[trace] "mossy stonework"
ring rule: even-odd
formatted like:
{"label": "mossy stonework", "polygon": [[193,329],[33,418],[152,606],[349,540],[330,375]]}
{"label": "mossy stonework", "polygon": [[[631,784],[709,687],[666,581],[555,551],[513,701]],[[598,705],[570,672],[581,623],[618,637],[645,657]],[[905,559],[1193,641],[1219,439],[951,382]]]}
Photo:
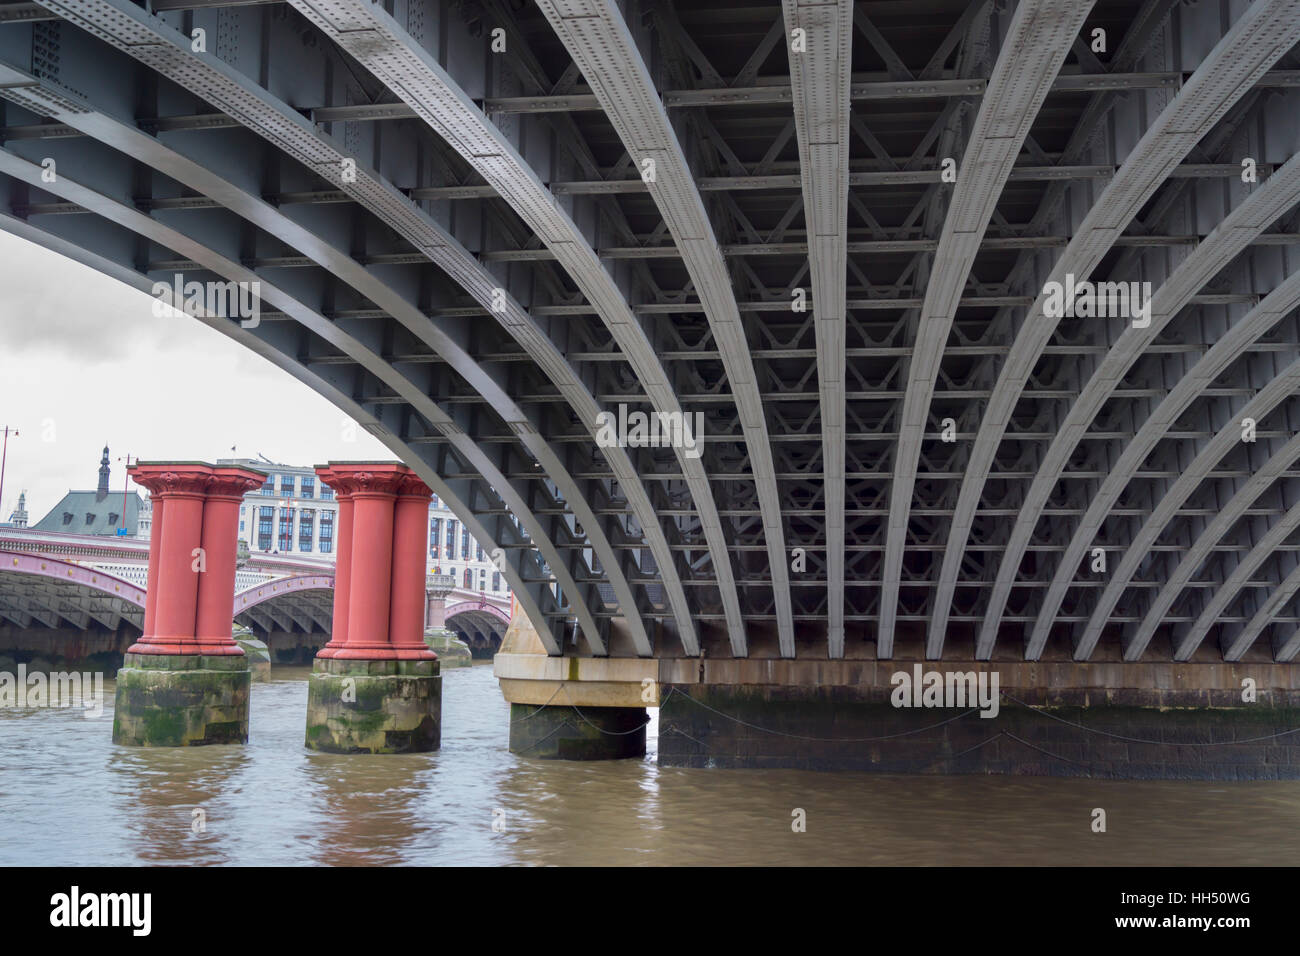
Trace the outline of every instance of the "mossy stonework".
{"label": "mossy stonework", "polygon": [[238,629],[232,637],[244,652],[245,657],[248,661],[252,682],[266,682],[270,681],[271,661],[270,653],[266,643],[253,637],[251,632],[240,633]]}
{"label": "mossy stonework", "polygon": [[130,746],[175,747],[214,744],[242,744],[248,740],[249,724],[250,675],[247,659],[241,655],[218,656],[126,654],[123,668],[117,673],[113,734],[114,743]]}
{"label": "mossy stonework", "polygon": [[402,753],[434,751],[441,746],[441,679],[439,661],[349,660],[317,658],[308,686],[306,746],[314,750],[336,753]]}
{"label": "mossy stonework", "polygon": [[426,645],[436,653],[443,669],[473,666],[472,652],[467,644],[458,638],[454,632],[445,628],[429,628],[424,631],[423,638]]}
{"label": "mossy stonework", "polygon": [[621,707],[532,706],[512,702],[509,750],[517,755],[545,759],[578,760],[606,760],[644,757],[646,750],[646,726],[648,719],[645,709]]}

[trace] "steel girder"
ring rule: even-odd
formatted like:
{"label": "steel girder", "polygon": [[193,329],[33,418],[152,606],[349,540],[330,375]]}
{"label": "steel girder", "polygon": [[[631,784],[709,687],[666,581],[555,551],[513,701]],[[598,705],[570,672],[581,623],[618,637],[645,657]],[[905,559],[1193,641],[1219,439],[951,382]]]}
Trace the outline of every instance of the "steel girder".
{"label": "steel girder", "polygon": [[[1092,422],[1113,391],[1145,349],[1185,306],[1185,302],[1243,250],[1248,242],[1300,200],[1300,157],[1295,157],[1244,200],[1168,278],[1152,298],[1150,322],[1146,328],[1127,327],[1088,380],[1044,458],[1027,497],[1027,507],[1017,521],[999,577],[1007,576],[1018,564],[1032,526],[1064,468],[1079,437]],[[1088,547],[1134,472],[1143,464],[1165,432],[1243,350],[1300,305],[1300,278],[1300,274],[1276,289],[1229,330],[1187,374],[1154,411],[1111,468],[1059,564],[1029,643],[1030,649],[1042,651],[1051,622]],[[1119,574],[1092,616],[1093,622],[1079,639],[1077,652],[1084,660],[1094,649],[1104,620],[1124,585]]]}
{"label": "steel girder", "polygon": [[[1015,54],[1016,25],[1050,4],[935,1],[922,15],[879,3],[561,2],[531,5],[410,0],[322,5],[153,3],[154,16],[127,0],[55,0],[0,8],[0,60],[22,73],[4,95],[37,111],[6,105],[0,135],[17,158],[56,157],[73,182],[188,238],[292,302],[267,305],[257,334],[228,329],[358,415],[400,454],[439,472],[480,527],[491,525],[558,651],[562,619],[579,616],[607,653],[665,652],[664,636],[688,652],[855,656],[924,637],[928,656],[963,653],[974,625],[1032,624],[1031,651],[1045,650],[1055,622],[1083,649],[1113,623],[1137,656],[1163,624],[1185,638],[1220,625],[1233,655],[1274,621],[1278,660],[1297,652],[1284,597],[1298,546],[1285,534],[1300,472],[1289,452],[1294,404],[1248,405],[1300,350],[1300,326],[1270,297],[1288,277],[1298,218],[1241,219],[1283,188],[1284,133],[1255,148],[1261,187],[1234,187],[1243,140],[1260,145],[1300,80],[1289,42],[1290,6],[1261,0],[1250,7],[1128,0],[1056,13],[1061,42]],[[30,178],[7,186],[9,227],[129,278],[218,274],[186,253],[137,238],[129,251],[121,227]],[[1149,330],[1043,322],[1034,301],[1055,260],[1107,279],[1163,278]],[[702,458],[594,447],[592,423],[612,403],[651,407],[666,388],[679,408],[702,408],[709,428]],[[1276,45],[1232,60],[1237,78],[1206,76],[1226,29]],[[1242,404],[1269,415],[1246,450],[1215,444]],[[1119,557],[1120,575],[1072,577],[1089,544]],[[384,25],[384,37],[339,30],[332,10]],[[981,129],[1020,102],[1013,143]],[[1162,125],[1198,146],[1143,153]],[[1112,58],[1087,49],[1094,25],[1122,41]],[[635,617],[625,649],[608,645],[606,621]],[[662,150],[655,185],[636,175],[646,145]],[[1086,218],[1118,199],[1130,215],[1113,228]],[[1012,89],[999,69],[1030,77],[1035,55],[1059,66]],[[812,317],[791,311],[792,290],[812,286]],[[789,33],[799,26],[816,58],[794,60]],[[489,28],[504,27],[509,55],[488,55]],[[951,202],[939,161],[962,157]],[[808,551],[807,570],[785,576],[789,547]],[[979,24],[986,12],[998,65],[985,60]],[[953,445],[933,432],[945,415],[961,423]],[[193,28],[207,29],[210,53],[188,48]],[[963,210],[982,237],[964,247]],[[96,45],[65,21],[86,29],[125,54]],[[527,532],[507,513],[523,502]],[[603,42],[618,55],[597,66]]]}
{"label": "steel girder", "polygon": [[[789,59],[802,180],[814,319],[822,446],[825,570],[827,579],[828,653],[832,659],[844,656],[846,450],[845,420],[846,318],[849,164],[849,126],[853,3],[848,0],[828,4],[783,0],[782,9],[790,50]],[[803,43],[802,49],[794,49],[796,35]]]}
{"label": "steel girder", "polygon": [[[686,414],[652,344],[628,306],[623,290],[601,263],[580,227],[563,209],[513,143],[477,109],[461,87],[423,47],[389,15],[373,4],[346,0],[295,0],[292,5],[384,82],[492,185],[558,260],[601,317],[641,383],[655,413],[683,422]],[[731,563],[713,495],[699,458],[680,445],[674,449],[699,516],[726,617],[730,644],[737,657],[747,654],[747,637]],[[591,419],[585,424],[595,433],[598,423]],[[698,650],[686,644],[687,654]]]}
{"label": "steel girder", "polygon": [[[784,529],[767,424],[747,337],[728,270],[681,144],[658,97],[652,78],[621,12],[611,0],[539,0],[539,5],[595,93],[637,169],[647,169],[647,188],[662,214],[710,324],[740,420],[767,544],[780,651],[784,657],[796,656]],[[844,275],[842,267],[830,283],[843,298]],[[739,643],[733,635],[733,648],[741,657],[745,652],[743,636]],[[828,538],[828,559],[835,553]],[[816,273],[819,259],[813,254],[813,269]],[[842,484],[836,501],[842,502]]]}
{"label": "steel girder", "polygon": [[[1210,520],[1162,583],[1157,582],[1159,589],[1137,628],[1125,640],[1125,657],[1131,660],[1140,659],[1157,628],[1169,615],[1170,610],[1184,588],[1191,586],[1192,578],[1236,523],[1240,521],[1262,496],[1281,479],[1300,459],[1300,434],[1287,442],[1257,470],[1244,477],[1238,490],[1219,513]],[[1134,586],[1131,579],[1126,586]]]}
{"label": "steel girder", "polygon": [[[273,208],[242,194],[233,199],[230,184],[203,182],[203,168],[177,163],[171,155],[161,170],[216,199],[301,249],[414,329],[421,328],[424,340],[478,388],[563,491],[607,573],[628,621],[638,653],[650,654],[651,642],[639,612],[646,605],[632,596],[621,557],[616,556],[600,523],[588,509],[589,492],[574,483],[532,420],[464,349],[396,293],[382,294],[378,281],[333,249],[320,253],[323,240],[284,220],[270,224],[278,215]],[[329,139],[304,122],[297,113],[245,78],[191,53],[185,38],[130,4],[93,3],[80,5],[83,26],[107,28],[116,10],[128,23],[114,22],[108,40],[167,75],[201,91],[207,100],[242,118],[245,124],[328,177],[340,181],[345,157]],[[413,243],[486,306],[501,285],[465,251],[455,239],[373,171],[357,163],[355,184],[336,183],[405,231]],[[545,367],[565,376],[560,385],[588,422],[594,418],[593,403],[555,348],[514,300],[507,297],[504,308],[492,312]],[[618,466],[623,488],[633,500],[654,550],[668,554],[647,496],[633,491],[640,486],[621,448],[606,457]],[[98,128],[95,133],[136,156],[137,149],[147,156],[157,148],[139,131],[121,126],[108,133]],[[681,591],[672,587],[673,570],[670,561],[663,570],[667,591],[684,643],[692,643],[693,626]],[[594,646],[603,651],[602,630],[590,631]],[[73,112],[68,123],[87,129]],[[595,620],[588,613],[585,634]],[[260,216],[248,212],[255,205]]]}
{"label": "steel girder", "polygon": [[[1167,169],[1179,162],[1265,71],[1300,39],[1300,5],[1292,0],[1259,0],[1244,14],[1217,44],[1168,108],[1155,120],[1077,228],[1047,281],[1064,283],[1069,274],[1075,283],[1086,281],[1122,232],[1164,181]],[[1045,315],[1041,298],[1029,312],[999,375],[996,388],[982,419],[949,533],[950,553],[963,551],[967,529],[1017,401],[1055,324]],[[999,567],[1010,568],[1010,574],[1000,571],[977,643],[977,656],[987,659],[991,655],[1017,564],[1004,559]],[[1026,654],[1033,660],[1042,650],[1031,647]]]}
{"label": "steel girder", "polygon": [[[1120,563],[1106,583],[1098,608],[1113,606],[1114,594],[1120,587],[1117,582],[1127,582],[1180,507],[1187,501],[1206,478],[1212,467],[1242,444],[1242,419],[1261,420],[1275,411],[1300,390],[1300,358],[1260,389],[1254,398],[1239,409],[1202,448],[1160,499],[1132,540]],[[1297,283],[1291,283],[1292,309],[1300,304],[1300,298],[1296,298]],[[1089,619],[1089,626],[1099,633],[1102,620],[1095,617]],[[1075,652],[1080,659],[1086,659],[1092,648],[1079,647]],[[1129,656],[1135,657],[1141,649],[1129,647]]]}
{"label": "steel girder", "polygon": [[[1011,22],[959,168],[959,176],[943,227],[932,275],[923,304],[899,423],[900,435],[895,451],[889,523],[882,575],[881,619],[876,646],[881,657],[892,656],[894,622],[918,463],[938,371],[959,302],[991,218],[1013,164],[1047,94],[1047,88],[1067,56],[1093,3],[1074,0],[1021,0]],[[940,657],[944,622],[937,607],[935,621],[927,647],[927,656]]]}

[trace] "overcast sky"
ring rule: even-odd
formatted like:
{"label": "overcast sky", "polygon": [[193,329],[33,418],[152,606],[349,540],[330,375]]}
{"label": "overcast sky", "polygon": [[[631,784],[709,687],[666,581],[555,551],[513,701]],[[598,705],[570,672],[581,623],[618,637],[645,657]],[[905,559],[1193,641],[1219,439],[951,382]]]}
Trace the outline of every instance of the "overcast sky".
{"label": "overcast sky", "polygon": [[263,455],[275,462],[307,466],[330,459],[393,459],[392,453],[361,428],[344,429],[350,419],[315,392],[242,346],[186,315],[154,317],[152,297],[8,233],[0,232],[0,426],[16,426],[22,434],[9,440],[0,519],[7,521],[21,490],[26,490],[30,522],[36,523],[71,489],[95,489],[103,445],[110,445],[111,487],[119,493],[123,486],[123,455],[152,460],[211,460],[229,456],[232,444],[240,457]]}

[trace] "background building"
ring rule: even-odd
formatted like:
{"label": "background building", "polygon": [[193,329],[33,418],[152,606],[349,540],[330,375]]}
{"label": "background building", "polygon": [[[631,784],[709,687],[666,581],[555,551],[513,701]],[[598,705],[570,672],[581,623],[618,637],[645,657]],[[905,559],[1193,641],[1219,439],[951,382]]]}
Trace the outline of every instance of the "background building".
{"label": "background building", "polygon": [[28,526],[28,514],[26,507],[25,491],[20,493],[17,506],[11,514],[8,522],[0,523],[2,527],[25,528]]}
{"label": "background building", "polygon": [[[93,491],[69,490],[47,515],[33,526],[36,530],[91,535],[137,536],[139,515],[144,504],[138,492],[128,492],[125,487],[114,493],[110,488],[109,448],[105,446],[102,453],[97,489]],[[25,499],[20,499],[20,509],[25,506]]]}
{"label": "background building", "polygon": [[267,473],[268,477],[262,487],[246,495],[241,506],[239,520],[239,536],[248,545],[250,552],[291,554],[335,560],[337,544],[337,502],[331,489],[319,482],[312,468],[274,463],[258,459],[221,459],[215,464],[249,468]]}

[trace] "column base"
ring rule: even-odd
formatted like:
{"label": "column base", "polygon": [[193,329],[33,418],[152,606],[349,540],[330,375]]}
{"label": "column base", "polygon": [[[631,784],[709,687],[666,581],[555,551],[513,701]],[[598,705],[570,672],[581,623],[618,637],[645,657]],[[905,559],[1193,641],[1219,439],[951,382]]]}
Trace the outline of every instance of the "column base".
{"label": "column base", "polygon": [[251,632],[237,632],[234,636],[235,641],[244,652],[244,656],[248,661],[252,682],[270,682],[271,658],[267,644],[253,637]]}
{"label": "column base", "polygon": [[517,755],[543,759],[586,760],[606,760],[644,757],[646,752],[646,725],[648,718],[644,708],[581,706],[580,713],[571,706],[538,706],[512,702],[509,750]]}
{"label": "column base", "polygon": [[473,666],[472,652],[467,644],[459,639],[454,632],[445,628],[431,628],[424,631],[423,638],[426,645],[436,653],[443,669]]}
{"label": "column base", "polygon": [[309,681],[305,746],[314,750],[333,753],[405,753],[439,750],[441,730],[441,681],[439,661],[351,660],[317,658]]}
{"label": "column base", "polygon": [[117,675],[113,732],[113,743],[129,746],[177,747],[216,744],[246,744],[249,728],[250,675],[247,658],[236,656],[127,654]]}

